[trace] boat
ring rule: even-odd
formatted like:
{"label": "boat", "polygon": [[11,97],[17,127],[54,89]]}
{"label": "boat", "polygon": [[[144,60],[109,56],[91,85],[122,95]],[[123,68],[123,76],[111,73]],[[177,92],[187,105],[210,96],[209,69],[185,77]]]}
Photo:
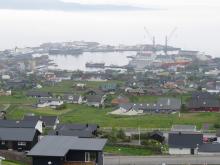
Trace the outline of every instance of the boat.
{"label": "boat", "polygon": [[87,62],[85,66],[88,68],[105,68],[105,63],[99,63]]}
{"label": "boat", "polygon": [[66,55],[79,55],[83,53],[84,52],[80,49],[50,49],[49,52],[50,55],[57,55],[61,54]]}

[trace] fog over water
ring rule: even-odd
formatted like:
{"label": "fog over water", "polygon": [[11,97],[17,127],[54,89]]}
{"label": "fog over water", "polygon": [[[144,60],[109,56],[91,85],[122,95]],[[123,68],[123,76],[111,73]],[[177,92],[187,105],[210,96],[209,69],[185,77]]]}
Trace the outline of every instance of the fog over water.
{"label": "fog over water", "polygon": [[144,26],[146,26],[152,35],[156,35],[156,40],[158,44],[164,44],[164,39],[165,35],[170,33],[174,27],[178,27],[178,29],[169,42],[168,44],[186,49],[199,50],[214,56],[220,56],[220,48],[219,44],[220,36],[220,11],[218,7],[204,8],[206,7],[196,8],[184,7],[182,8],[173,8],[160,10],[138,11],[105,11],[67,12],[59,11],[27,10],[0,10],[0,49],[2,50],[8,48],[32,46],[36,46],[44,42],[75,41],[75,40],[96,41],[105,44],[110,44],[114,45],[121,44],[127,44],[131,45],[136,44],[151,43],[151,42],[144,31]]}

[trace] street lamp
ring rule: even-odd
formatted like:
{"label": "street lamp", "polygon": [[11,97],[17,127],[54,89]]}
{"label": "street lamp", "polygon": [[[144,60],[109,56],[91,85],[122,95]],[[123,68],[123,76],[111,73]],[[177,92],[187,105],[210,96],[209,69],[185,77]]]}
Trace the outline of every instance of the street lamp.
{"label": "street lamp", "polygon": [[119,153],[119,165],[121,164],[120,161],[120,153],[121,149],[120,148],[118,149]]}

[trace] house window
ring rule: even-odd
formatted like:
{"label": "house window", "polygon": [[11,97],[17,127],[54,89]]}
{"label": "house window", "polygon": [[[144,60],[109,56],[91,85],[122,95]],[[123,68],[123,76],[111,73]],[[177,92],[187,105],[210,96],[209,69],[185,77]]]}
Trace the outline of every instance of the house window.
{"label": "house window", "polygon": [[1,144],[4,145],[5,145],[5,141],[1,141]]}
{"label": "house window", "polygon": [[89,162],[90,160],[90,153],[89,152],[85,152],[85,162]]}
{"label": "house window", "polygon": [[18,142],[18,146],[26,146],[26,142]]}
{"label": "house window", "polygon": [[96,153],[94,152],[85,152],[85,162],[97,161],[96,160]]}

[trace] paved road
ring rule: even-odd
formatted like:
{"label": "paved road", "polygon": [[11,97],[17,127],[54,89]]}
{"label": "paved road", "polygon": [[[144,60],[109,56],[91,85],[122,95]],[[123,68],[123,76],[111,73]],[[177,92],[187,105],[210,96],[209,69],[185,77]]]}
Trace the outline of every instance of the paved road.
{"label": "paved road", "polygon": [[105,156],[104,164],[107,165],[161,165],[164,163],[166,163],[166,165],[187,165],[191,164],[200,165],[220,165],[220,156],[201,156],[195,155],[197,156],[155,156],[145,157],[137,156],[139,157],[133,156]]}

